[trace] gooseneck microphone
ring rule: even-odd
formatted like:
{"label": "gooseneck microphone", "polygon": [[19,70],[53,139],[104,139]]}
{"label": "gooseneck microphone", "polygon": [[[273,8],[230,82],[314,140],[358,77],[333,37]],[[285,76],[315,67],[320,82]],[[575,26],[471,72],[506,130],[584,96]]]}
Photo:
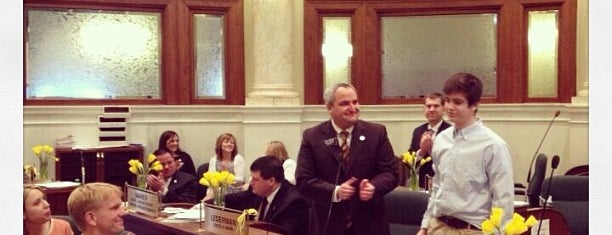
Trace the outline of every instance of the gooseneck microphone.
{"label": "gooseneck microphone", "polygon": [[558,167],[560,159],[558,155],[556,155],[552,157],[551,166],[552,168],[549,180],[548,185],[547,191],[545,195],[546,197],[544,200],[544,204],[542,210],[540,211],[539,222],[538,228],[537,235],[539,235],[542,223],[543,218],[545,214],[545,211],[547,207],[548,198],[550,197],[550,193],[552,185],[553,178],[553,174],[554,170]]}
{"label": "gooseneck microphone", "polygon": [[535,152],[530,163],[526,182],[528,183],[531,181],[531,177],[534,160],[535,160],[538,153],[551,127],[555,120],[560,114],[560,110],[557,110],[554,114],[554,115],[547,128],[545,133],[540,142],[538,147]]}

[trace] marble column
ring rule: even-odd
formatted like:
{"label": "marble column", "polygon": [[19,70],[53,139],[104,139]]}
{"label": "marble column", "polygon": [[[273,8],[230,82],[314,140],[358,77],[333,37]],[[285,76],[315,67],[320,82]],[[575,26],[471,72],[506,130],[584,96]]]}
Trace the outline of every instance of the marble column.
{"label": "marble column", "polygon": [[589,44],[589,28],[588,1],[577,1],[577,49],[576,58],[577,62],[576,81],[577,96],[572,97],[572,104],[588,104],[589,90],[589,56],[588,52]]}
{"label": "marble column", "polygon": [[245,3],[245,11],[250,11],[250,14],[245,14],[245,26],[253,30],[246,33],[245,38],[247,42],[245,49],[250,50],[247,54],[247,63],[251,62],[253,66],[247,66],[251,71],[250,81],[251,87],[247,94],[246,102],[247,106],[301,105],[298,94],[295,90],[295,78],[296,72],[294,68],[295,64],[294,58],[294,8],[295,0],[250,0]]}

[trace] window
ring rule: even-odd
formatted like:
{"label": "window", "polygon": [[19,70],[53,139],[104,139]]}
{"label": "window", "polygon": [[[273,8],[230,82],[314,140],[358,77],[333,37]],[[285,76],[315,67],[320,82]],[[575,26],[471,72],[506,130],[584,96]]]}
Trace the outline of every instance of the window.
{"label": "window", "polygon": [[158,1],[145,3],[135,0],[121,1],[117,0],[99,1],[69,0],[59,3],[44,1],[24,1],[25,28],[24,33],[25,68],[24,77],[24,101],[25,105],[134,104],[171,104],[176,105],[199,104],[234,104],[239,105],[244,103],[244,63],[242,0],[216,1]]}
{"label": "window", "polygon": [[370,1],[316,1],[306,0],[304,5],[305,29],[305,82],[311,87],[305,90],[305,104],[323,104],[322,93],[334,77],[328,73],[327,68],[331,58],[325,54],[326,33],[329,19],[348,19],[351,26],[343,28],[349,36],[352,52],[346,70],[350,76],[346,80],[357,86],[362,104],[401,104],[422,103],[422,96],[432,91],[441,91],[444,81],[456,72],[472,72],[484,81],[483,102],[497,103],[550,102],[570,102],[575,93],[576,73],[576,0],[544,0],[464,1],[442,0],[433,2],[376,0]]}

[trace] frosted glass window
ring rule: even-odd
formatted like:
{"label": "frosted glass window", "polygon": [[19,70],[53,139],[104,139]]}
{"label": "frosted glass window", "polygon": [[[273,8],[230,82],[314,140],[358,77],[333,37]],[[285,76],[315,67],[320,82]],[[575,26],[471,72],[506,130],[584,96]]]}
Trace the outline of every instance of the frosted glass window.
{"label": "frosted glass window", "polygon": [[432,91],[442,91],[444,82],[452,75],[458,72],[467,72],[472,73],[482,79],[484,87],[483,96],[496,97],[496,44],[496,24],[497,14],[466,14],[463,15],[407,16],[382,17],[382,94],[383,98],[419,98]]}
{"label": "frosted glass window", "polygon": [[530,11],[528,14],[528,97],[557,97],[558,59],[558,28],[557,26],[558,10],[552,10],[550,11]]}
{"label": "frosted glass window", "polygon": [[27,11],[26,74],[26,95],[28,99],[61,98],[92,99],[141,99],[160,98],[160,13],[140,12],[58,9],[31,9]]}
{"label": "frosted glass window", "polygon": [[200,14],[194,14],[195,36],[195,51],[196,69],[195,73],[196,85],[196,93],[198,98],[223,99],[226,97],[224,86],[225,87],[224,55],[223,20],[223,16]]}
{"label": "frosted glass window", "polygon": [[351,17],[323,17],[323,43],[322,47],[323,65],[324,90],[333,85],[342,82],[350,82],[351,74],[351,59],[352,55],[351,28]]}

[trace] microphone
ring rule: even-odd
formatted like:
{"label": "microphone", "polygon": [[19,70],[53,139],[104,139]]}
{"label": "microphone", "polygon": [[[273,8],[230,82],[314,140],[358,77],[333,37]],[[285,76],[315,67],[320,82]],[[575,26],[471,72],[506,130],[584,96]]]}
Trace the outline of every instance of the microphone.
{"label": "microphone", "polygon": [[548,197],[550,197],[550,193],[552,185],[553,175],[554,170],[558,167],[560,159],[558,155],[554,155],[551,162],[551,166],[552,168],[548,185],[547,191],[545,195],[546,197],[542,210],[540,211],[539,222],[538,228],[537,235],[539,235],[542,223],[543,217],[544,217],[547,206]]}
{"label": "microphone", "polygon": [[[322,234],[326,234],[327,229],[329,224],[330,219],[334,201],[333,202],[333,197],[330,201],[330,203],[327,216],[323,230]],[[334,186],[336,186],[338,185],[339,178],[341,167],[342,169],[342,163],[339,162],[338,165]],[[332,198],[334,193],[332,191]],[[335,137],[334,140],[336,140]],[[336,143],[337,145],[337,140]],[[335,187],[334,188],[335,191]],[[327,143],[326,144],[327,146]],[[341,160],[341,157],[340,158]]]}
{"label": "microphone", "polygon": [[554,114],[554,115],[547,128],[545,133],[540,142],[538,147],[535,152],[530,164],[527,178],[527,182],[528,184],[531,180],[531,177],[533,165],[533,163],[548,133],[550,129],[550,128],[555,120],[560,114],[560,110],[557,110]]}
{"label": "microphone", "polygon": [[85,168],[84,161],[83,152],[81,149],[80,154],[81,170],[81,184],[84,185],[85,183]]}

